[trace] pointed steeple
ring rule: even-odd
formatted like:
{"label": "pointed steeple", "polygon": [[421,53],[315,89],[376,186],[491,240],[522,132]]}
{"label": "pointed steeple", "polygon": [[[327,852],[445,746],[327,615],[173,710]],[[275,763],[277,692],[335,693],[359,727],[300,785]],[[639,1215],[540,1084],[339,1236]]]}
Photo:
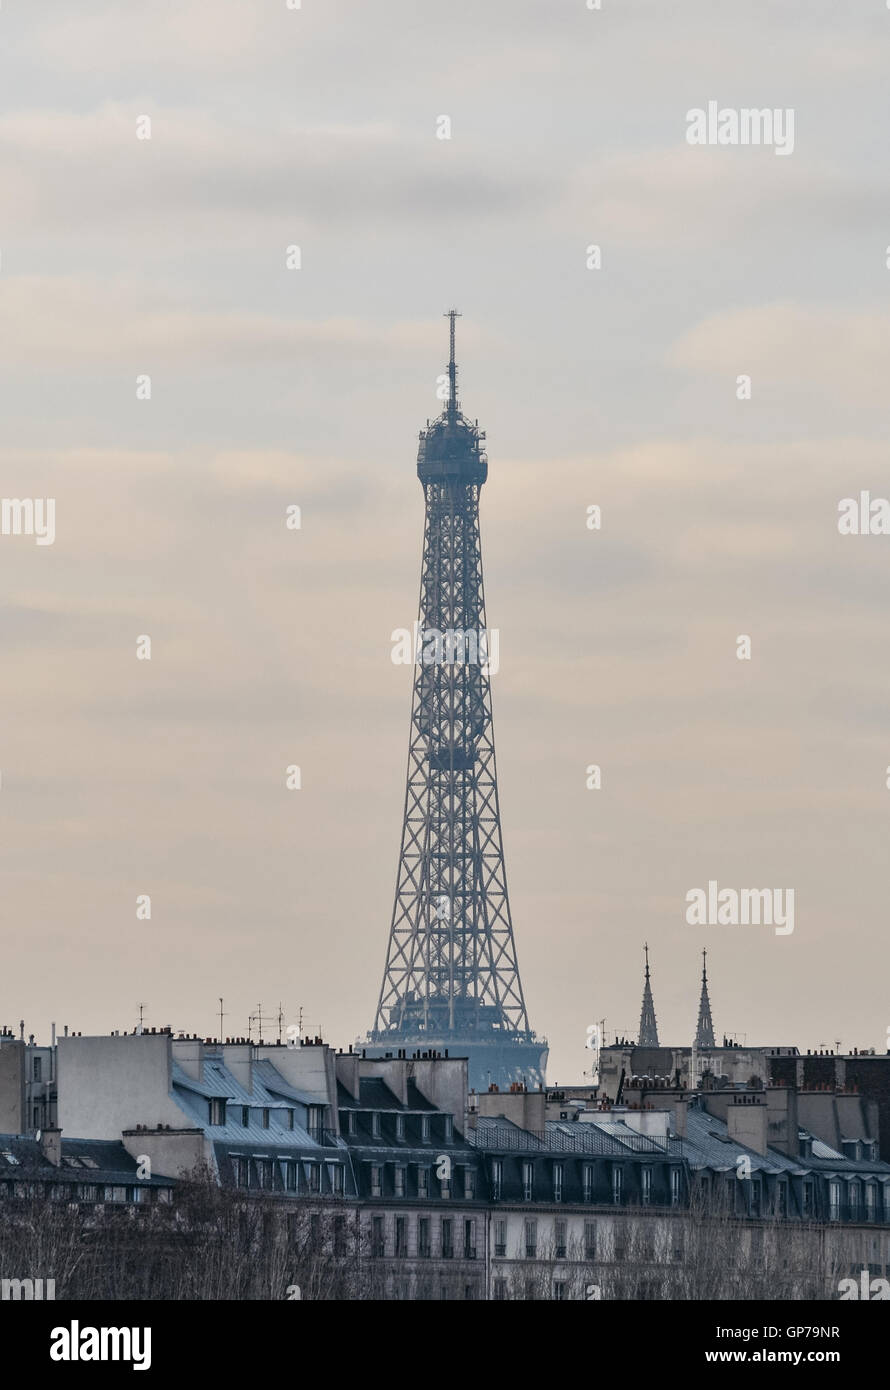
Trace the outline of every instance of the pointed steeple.
{"label": "pointed steeple", "polygon": [[644,944],[645,958],[645,978],[638,1041],[639,1047],[652,1047],[657,1048],[659,1044],[653,997],[650,982],[650,974],[648,956],[648,944]]}
{"label": "pointed steeple", "polygon": [[696,1048],[711,1048],[715,1047],[715,1042],[709,997],[708,993],[706,967],[706,950],[703,950],[703,962],[701,995],[695,1044]]}

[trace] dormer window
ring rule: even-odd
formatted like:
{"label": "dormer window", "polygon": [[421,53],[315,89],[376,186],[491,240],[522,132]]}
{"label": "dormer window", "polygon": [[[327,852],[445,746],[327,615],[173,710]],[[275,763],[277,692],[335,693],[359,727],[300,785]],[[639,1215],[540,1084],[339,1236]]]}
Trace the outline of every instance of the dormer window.
{"label": "dormer window", "polygon": [[404,1140],[405,1134],[405,1117],[401,1114],[397,1114],[396,1118],[395,1127],[396,1136],[397,1140]]}
{"label": "dormer window", "polygon": [[453,1118],[449,1115],[445,1117],[445,1143],[451,1143],[453,1140]]}
{"label": "dormer window", "polygon": [[379,1112],[371,1112],[371,1133],[373,1137],[380,1137],[381,1129],[381,1118]]}
{"label": "dormer window", "polygon": [[430,1119],[429,1115],[423,1115],[421,1121],[421,1139],[423,1143],[428,1143],[430,1140]]}
{"label": "dormer window", "polygon": [[226,1120],[226,1103],[224,1099],[220,1098],[212,1098],[209,1105],[210,1113],[210,1124],[213,1126],[221,1126],[225,1124]]}

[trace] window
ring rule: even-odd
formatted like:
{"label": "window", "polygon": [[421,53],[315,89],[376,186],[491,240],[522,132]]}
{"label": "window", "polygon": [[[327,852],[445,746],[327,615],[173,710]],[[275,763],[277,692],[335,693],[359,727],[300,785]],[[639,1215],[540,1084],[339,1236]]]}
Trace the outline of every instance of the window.
{"label": "window", "polygon": [[241,1109],[241,1123],[243,1127],[248,1127],[250,1120],[250,1112],[249,1107],[243,1106]]}
{"label": "window", "polygon": [[286,1190],[291,1191],[296,1191],[298,1186],[298,1164],[293,1161],[289,1161],[284,1164],[285,1170],[285,1182]]}
{"label": "window", "polygon": [[557,1219],[554,1224],[554,1233],[555,1255],[556,1259],[565,1259],[567,1252],[567,1222],[563,1219]]}
{"label": "window", "polygon": [[405,1134],[405,1116],[397,1113],[395,1121],[395,1132],[397,1140],[404,1140]]}
{"label": "window", "polygon": [[245,1186],[245,1160],[240,1157],[232,1157],[233,1182],[237,1186]]}
{"label": "window", "polygon": [[464,1187],[464,1198],[472,1201],[475,1197],[475,1170],[469,1166],[465,1166],[463,1171]]}
{"label": "window", "polygon": [[294,1129],[295,1117],[293,1109],[288,1109],[287,1114],[287,1125],[288,1129],[292,1130]]}
{"label": "window", "polygon": [[831,1220],[840,1220],[841,1212],[841,1186],[839,1180],[831,1180],[829,1184],[829,1216]]}
{"label": "window", "polygon": [[525,1257],[531,1259],[536,1258],[537,1250],[537,1220],[533,1218],[525,1220]]}
{"label": "window", "polygon": [[612,1175],[612,1199],[614,1204],[620,1204],[622,1200],[623,1190],[623,1170],[620,1166],[614,1165]]}
{"label": "window", "polygon": [[320,1190],[320,1164],[313,1162],[307,1165],[308,1173],[308,1185],[310,1193],[318,1193]]}
{"label": "window", "polygon": [[449,1144],[453,1142],[453,1120],[451,1116],[447,1115],[444,1120],[444,1139],[446,1144]]}
{"label": "window", "polygon": [[330,1163],[328,1166],[328,1172],[330,1187],[332,1194],[336,1196],[344,1196],[344,1169],[342,1163]]}
{"label": "window", "polygon": [[494,1252],[496,1257],[505,1257],[506,1253],[507,1223],[506,1218],[496,1218],[495,1223],[495,1241]]}
{"label": "window", "polygon": [[865,1185],[865,1213],[867,1221],[872,1222],[876,1220],[876,1190],[874,1182],[867,1182]]}
{"label": "window", "polygon": [[[751,1215],[759,1217],[761,1213],[761,1181],[759,1177],[751,1178]],[[673,1177],[676,1170],[672,1170],[672,1201],[673,1199]],[[677,1175],[679,1179],[679,1173]]]}
{"label": "window", "polygon": [[320,1142],[323,1136],[323,1130],[322,1126],[323,1118],[323,1107],[318,1105],[310,1105],[308,1108],[308,1127],[310,1135],[315,1141]]}
{"label": "window", "polygon": [[453,1218],[443,1218],[441,1224],[442,1258],[453,1258],[454,1251],[453,1242]]}
{"label": "window", "polygon": [[784,1180],[780,1180],[777,1185],[777,1210],[779,1218],[786,1218],[788,1213],[787,1192],[787,1185]]}
{"label": "window", "polygon": [[803,1183],[803,1198],[802,1203],[803,1209],[802,1213],[804,1217],[812,1217],[814,1214],[814,1185],[812,1180],[805,1180]]}
{"label": "window", "polygon": [[626,1249],[626,1233],[621,1224],[616,1221],[613,1225],[613,1261],[620,1263],[625,1259]]}
{"label": "window", "polygon": [[371,1253],[373,1258],[383,1258],[385,1250],[384,1217],[375,1215],[372,1219],[372,1232]]}
{"label": "window", "polygon": [[405,1197],[405,1168],[401,1165],[395,1165],[394,1170],[394,1195],[397,1197]]}
{"label": "window", "polygon": [[553,1200],[560,1203],[563,1199],[563,1187],[564,1165],[560,1162],[554,1162],[553,1167]]}
{"label": "window", "polygon": [[503,1161],[497,1158],[492,1160],[491,1172],[492,1192],[492,1200],[496,1201],[501,1200],[503,1176]]}
{"label": "window", "polygon": [[566,1298],[566,1284],[564,1280],[558,1279],[554,1279],[553,1284],[553,1299],[557,1301],[564,1301]]}
{"label": "window", "polygon": [[382,1194],[382,1185],[381,1178],[382,1170],[380,1165],[372,1164],[370,1167],[370,1184],[372,1197],[380,1197]]}
{"label": "window", "polygon": [[372,1137],[380,1137],[381,1131],[381,1117],[379,1112],[371,1112],[371,1131]]}
{"label": "window", "polygon": [[475,1219],[466,1219],[464,1222],[464,1259],[472,1260],[476,1258],[476,1245],[475,1234],[476,1224]]}
{"label": "window", "polygon": [[533,1165],[531,1161],[523,1161],[522,1166],[523,1199],[530,1202],[533,1198]]}
{"label": "window", "polygon": [[507,1281],[501,1277],[494,1280],[494,1300],[499,1301],[507,1301]]}
{"label": "window", "polygon": [[671,1167],[671,1204],[675,1206],[680,1204],[680,1192],[681,1172],[678,1167]]}
{"label": "window", "polygon": [[430,1119],[429,1115],[423,1115],[421,1119],[421,1141],[427,1144],[430,1140]]}
{"label": "window", "polygon": [[418,1165],[417,1174],[417,1186],[419,1198],[428,1198],[429,1194],[429,1168],[423,1165]]}
{"label": "window", "polygon": [[226,1103],[224,1099],[218,1098],[214,1098],[210,1100],[210,1124],[213,1126],[220,1126],[226,1124]]}
{"label": "window", "polygon": [[584,1224],[584,1237],[585,1259],[589,1261],[595,1261],[597,1253],[597,1222],[590,1220],[586,1220]]}
{"label": "window", "polygon": [[333,1226],[333,1251],[336,1256],[342,1256],[346,1254],[347,1247],[346,1232],[346,1217],[338,1215],[334,1217]]}
{"label": "window", "polygon": [[271,1185],[271,1163],[267,1160],[257,1160],[257,1167],[259,1182],[259,1186],[263,1189],[268,1189]]}
{"label": "window", "polygon": [[39,1056],[35,1056],[33,1060],[33,1080],[36,1082],[40,1082],[42,1078],[42,1060]]}
{"label": "window", "polygon": [[583,1200],[588,1203],[593,1201],[594,1185],[594,1164],[586,1163],[583,1167]]}
{"label": "window", "polygon": [[262,1127],[268,1129],[270,1125],[270,1110],[267,1108],[263,1108],[262,1113]]}
{"label": "window", "polygon": [[105,1202],[126,1202],[126,1188],[123,1186],[107,1186],[105,1189]]}
{"label": "window", "polygon": [[857,1222],[860,1218],[860,1184],[852,1181],[849,1185],[849,1219]]}
{"label": "window", "polygon": [[398,1215],[395,1219],[395,1253],[396,1257],[404,1257],[407,1253],[406,1230],[406,1218]]}
{"label": "window", "polygon": [[431,1254],[431,1225],[430,1218],[426,1217],[420,1217],[418,1224],[418,1253],[421,1258],[429,1258]]}
{"label": "window", "polygon": [[652,1171],[651,1167],[643,1167],[641,1171],[641,1190],[642,1204],[647,1205],[651,1204],[652,1177]]}
{"label": "window", "polygon": [[347,1111],[347,1134],[351,1136],[355,1134],[355,1111]]}

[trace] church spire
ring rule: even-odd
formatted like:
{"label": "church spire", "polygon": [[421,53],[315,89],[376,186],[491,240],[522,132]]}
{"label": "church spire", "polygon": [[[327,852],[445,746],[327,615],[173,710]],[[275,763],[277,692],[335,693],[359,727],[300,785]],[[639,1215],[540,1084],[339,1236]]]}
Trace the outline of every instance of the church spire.
{"label": "church spire", "polygon": [[706,965],[706,950],[702,950],[703,962],[701,995],[695,1044],[696,1048],[711,1048],[715,1047],[715,1042],[707,982]]}
{"label": "church spire", "polygon": [[645,958],[645,978],[638,1041],[639,1047],[658,1047],[659,1043],[653,997],[650,982],[650,974],[648,956],[648,944],[644,944]]}

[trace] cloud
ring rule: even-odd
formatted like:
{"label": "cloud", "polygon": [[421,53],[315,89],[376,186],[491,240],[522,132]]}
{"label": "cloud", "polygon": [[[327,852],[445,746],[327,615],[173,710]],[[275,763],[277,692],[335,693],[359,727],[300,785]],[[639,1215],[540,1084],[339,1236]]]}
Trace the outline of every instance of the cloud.
{"label": "cloud", "polygon": [[[435,137],[432,113],[422,127],[375,122],[305,124],[293,119],[271,125],[165,105],[147,98],[143,102],[106,103],[87,113],[54,110],[18,111],[0,118],[0,174],[10,197],[6,239],[63,231],[67,241],[88,235],[93,243],[116,242],[124,232],[134,244],[180,248],[184,232],[205,235],[212,246],[241,245],[260,234],[269,237],[270,254],[282,255],[285,244],[311,229],[361,237],[380,226],[425,227],[514,217],[552,195],[556,178],[539,170],[517,179],[495,152],[475,144],[459,154]],[[151,116],[151,139],[137,139],[137,117]]]}
{"label": "cloud", "polygon": [[667,364],[682,370],[731,378],[742,372],[755,378],[757,392],[776,396],[787,388],[802,391],[821,401],[826,397],[843,403],[845,410],[856,404],[880,406],[886,401],[886,385],[890,368],[890,314],[880,310],[870,311],[784,302],[719,312],[704,320],[674,342],[667,355]]}

